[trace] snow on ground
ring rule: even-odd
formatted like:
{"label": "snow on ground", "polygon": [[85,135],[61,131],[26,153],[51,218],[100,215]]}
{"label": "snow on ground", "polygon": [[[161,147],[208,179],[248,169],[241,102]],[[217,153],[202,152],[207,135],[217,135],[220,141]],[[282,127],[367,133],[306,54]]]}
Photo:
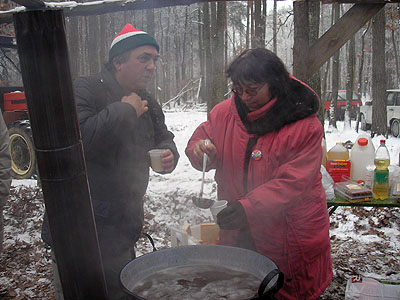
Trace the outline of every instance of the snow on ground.
{"label": "snow on ground", "polygon": [[[393,281],[400,281],[400,244],[399,223],[400,209],[339,207],[330,218],[331,224],[331,241],[334,275],[332,282],[320,299],[344,299],[344,293],[347,277],[358,274]],[[48,250],[40,240],[40,228],[44,205],[41,193],[34,180],[12,180],[12,195],[5,209],[5,250],[0,256],[0,299],[52,299],[51,273]],[[167,126],[175,135],[175,141],[181,156],[177,167],[172,174],[162,176],[150,170],[150,181],[145,200],[145,231],[153,237],[157,248],[170,247],[170,227],[186,224],[191,225],[213,221],[209,210],[199,209],[192,204],[192,196],[199,195],[202,173],[192,168],[184,152],[188,140],[197,126],[207,118],[206,112],[193,110],[177,111],[165,112]],[[343,122],[338,122],[338,129],[332,128],[325,124],[327,146],[328,150],[338,142],[355,141],[358,135],[354,129],[343,131]],[[214,170],[206,173],[206,181],[204,187],[204,197],[216,199],[216,184],[214,180]],[[398,155],[400,148],[400,138],[389,137],[387,142],[392,164],[398,165]],[[138,256],[152,251],[147,239],[141,238],[138,242],[136,250]],[[375,136],[372,140],[376,149],[382,136]]]}

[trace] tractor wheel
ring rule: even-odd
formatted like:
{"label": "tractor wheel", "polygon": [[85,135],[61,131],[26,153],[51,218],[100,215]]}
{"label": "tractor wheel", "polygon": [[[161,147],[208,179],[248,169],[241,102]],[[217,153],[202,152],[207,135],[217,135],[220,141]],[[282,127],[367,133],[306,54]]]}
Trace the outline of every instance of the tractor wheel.
{"label": "tractor wheel", "polygon": [[10,139],[9,148],[11,156],[11,172],[13,177],[17,179],[27,179],[32,177],[36,172],[36,159],[34,147],[32,137],[30,125],[28,121],[17,121],[9,125],[9,135]]}

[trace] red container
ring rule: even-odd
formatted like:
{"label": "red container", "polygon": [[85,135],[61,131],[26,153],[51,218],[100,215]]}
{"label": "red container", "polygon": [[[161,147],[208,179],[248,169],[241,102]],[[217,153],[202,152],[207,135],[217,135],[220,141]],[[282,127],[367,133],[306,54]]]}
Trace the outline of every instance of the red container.
{"label": "red container", "polygon": [[341,181],[348,180],[350,177],[351,163],[349,160],[328,160],[326,169],[327,171],[330,175],[335,183]]}
{"label": "red container", "polygon": [[27,109],[27,104],[24,92],[14,92],[12,93],[5,93],[4,96],[4,110],[7,111],[26,111]]}

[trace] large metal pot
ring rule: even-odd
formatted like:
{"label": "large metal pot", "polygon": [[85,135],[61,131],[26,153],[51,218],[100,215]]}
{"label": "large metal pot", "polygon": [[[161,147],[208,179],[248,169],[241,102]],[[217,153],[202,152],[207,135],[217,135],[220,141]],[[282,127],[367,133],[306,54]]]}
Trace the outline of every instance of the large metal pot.
{"label": "large metal pot", "polygon": [[173,267],[213,265],[233,269],[247,273],[260,279],[260,286],[258,290],[258,296],[251,299],[273,299],[273,295],[280,289],[283,283],[283,275],[272,260],[256,252],[241,248],[211,245],[191,245],[159,250],[142,256],[135,259],[126,265],[121,272],[120,279],[123,287],[132,299],[141,300],[149,300],[134,294],[132,291],[138,282],[157,272]]}

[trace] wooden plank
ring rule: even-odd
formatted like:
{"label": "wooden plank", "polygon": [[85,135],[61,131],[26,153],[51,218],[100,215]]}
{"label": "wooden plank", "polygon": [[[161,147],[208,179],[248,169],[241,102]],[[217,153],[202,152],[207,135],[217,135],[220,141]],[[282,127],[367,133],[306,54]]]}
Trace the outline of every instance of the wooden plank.
{"label": "wooden plank", "polygon": [[368,21],[386,5],[384,4],[355,4],[351,9],[346,12],[337,23],[332,26],[315,44],[310,47],[310,51],[308,53],[308,63],[307,78],[311,77],[334,53],[348,41],[350,37],[354,34]]}
{"label": "wooden plank", "polygon": [[[145,9],[160,8],[174,6],[185,6],[197,3],[208,2],[216,2],[213,0],[143,0],[139,1],[119,0],[111,1],[106,2],[98,1],[85,2],[85,3],[72,2],[67,8],[65,2],[60,3],[58,7],[57,2],[52,2],[51,5],[46,4],[46,9],[64,9],[64,15],[69,17],[72,16],[81,16],[100,15],[108,13]],[[0,25],[6,23],[12,23],[12,13],[16,10],[11,10],[4,12],[0,12]],[[20,1],[41,1],[39,0],[17,0]],[[223,0],[226,1],[237,1],[235,0]]]}
{"label": "wooden plank", "polygon": [[335,206],[344,206],[365,207],[400,207],[400,203],[397,199],[391,198],[384,200],[377,200],[372,198],[372,199],[368,201],[352,202],[347,199],[343,197],[337,196],[334,197],[336,198],[329,200],[327,200],[327,203],[328,207]]}
{"label": "wooden plank", "polygon": [[396,3],[400,3],[400,0],[295,0],[295,2],[320,2],[323,4],[333,4],[337,3],[344,4],[352,4],[350,3],[357,4],[385,4]]}
{"label": "wooden plank", "polygon": [[45,4],[43,1],[39,0],[14,0],[12,1],[18,4],[27,8],[28,9],[41,9],[45,8]]}
{"label": "wooden plank", "polygon": [[64,27],[64,17],[61,10],[37,10],[14,14],[17,43],[24,85],[44,199],[49,222],[52,240],[64,294],[64,300],[107,299],[105,282],[90,196],[76,110],[69,64],[67,44]]}

